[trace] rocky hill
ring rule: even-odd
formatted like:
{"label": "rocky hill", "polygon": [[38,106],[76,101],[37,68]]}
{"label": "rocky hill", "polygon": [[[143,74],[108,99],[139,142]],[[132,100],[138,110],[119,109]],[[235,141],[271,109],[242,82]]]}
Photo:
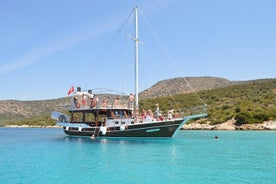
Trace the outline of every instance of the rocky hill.
{"label": "rocky hill", "polygon": [[[140,103],[140,107],[148,109],[156,104],[156,97],[160,97],[158,99],[159,106],[166,109],[174,108],[173,104],[170,103],[172,95],[175,95],[173,100],[180,104],[178,104],[179,107],[184,108],[195,105],[194,92],[198,94],[209,107],[208,113],[209,115],[206,121],[212,124],[220,124],[234,117],[242,123],[251,122],[255,122],[257,123],[269,120],[276,120],[276,79],[265,79],[250,81],[236,82],[230,81],[226,79],[213,77],[189,77],[187,78],[177,78],[161,81],[157,83],[150,88],[140,93],[139,95],[141,99]],[[56,111],[67,112],[70,99],[68,98],[61,98],[52,100],[30,101],[6,100],[0,101],[0,126],[13,125],[22,125],[26,124],[31,125],[53,125],[56,123],[50,119],[51,112]]]}
{"label": "rocky hill", "polygon": [[51,111],[63,111],[67,109],[69,104],[69,99],[67,98],[61,98],[59,99],[52,100],[30,101],[6,100],[0,101],[0,126],[2,125],[9,124],[15,121],[41,116],[50,116]]}
{"label": "rocky hill", "polygon": [[140,99],[151,98],[167,96],[170,96],[178,94],[185,94],[193,92],[196,92],[209,89],[215,89],[217,88],[230,86],[234,84],[237,84],[237,82],[230,81],[226,79],[222,78],[214,77],[183,77],[179,78],[175,78],[161,81],[158,82],[148,89],[145,90],[139,94]]}
{"label": "rocky hill", "polygon": [[[177,78],[165,80],[158,82],[150,88],[140,93],[139,96],[142,99],[160,97],[165,96],[169,96],[177,94],[184,94],[192,92],[229,86],[234,83],[226,79],[214,77],[187,77],[185,78]],[[53,111],[66,111],[69,104],[69,98],[61,98],[59,99],[50,100],[32,101],[28,101],[8,100],[0,101],[0,124],[9,121],[13,119],[25,118],[29,118],[39,116],[48,116]]]}

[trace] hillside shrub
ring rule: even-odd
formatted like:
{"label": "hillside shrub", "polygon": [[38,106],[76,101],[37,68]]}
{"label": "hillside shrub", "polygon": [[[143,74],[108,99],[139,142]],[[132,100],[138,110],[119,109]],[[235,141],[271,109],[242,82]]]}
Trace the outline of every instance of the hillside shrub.
{"label": "hillside shrub", "polygon": [[228,105],[223,105],[222,108],[222,110],[226,110],[230,108],[230,106]]}
{"label": "hillside shrub", "polygon": [[251,122],[252,120],[251,115],[247,112],[244,112],[237,114],[235,118],[236,122],[235,125],[240,126],[244,124],[247,124]]}
{"label": "hillside shrub", "polygon": [[268,115],[267,115],[263,113],[255,113],[251,116],[255,119],[255,121],[261,122],[266,121],[270,120],[269,119]]}
{"label": "hillside shrub", "polygon": [[241,111],[240,107],[236,107],[235,110],[236,113],[240,113]]}

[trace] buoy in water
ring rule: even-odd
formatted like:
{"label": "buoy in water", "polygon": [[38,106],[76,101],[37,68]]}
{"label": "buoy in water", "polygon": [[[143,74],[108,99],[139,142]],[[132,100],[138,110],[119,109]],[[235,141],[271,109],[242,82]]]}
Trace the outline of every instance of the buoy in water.
{"label": "buoy in water", "polygon": [[217,140],[220,138],[218,136],[214,136],[214,139]]}

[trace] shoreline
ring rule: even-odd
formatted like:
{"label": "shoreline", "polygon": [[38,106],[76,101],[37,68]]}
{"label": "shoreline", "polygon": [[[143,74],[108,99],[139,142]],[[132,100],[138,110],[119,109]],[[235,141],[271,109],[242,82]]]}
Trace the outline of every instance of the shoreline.
{"label": "shoreline", "polygon": [[[266,121],[262,123],[258,124],[244,124],[240,126],[236,126],[235,124],[235,120],[232,119],[224,123],[213,125],[209,124],[211,123],[203,124],[197,122],[188,124],[186,124],[180,129],[183,130],[225,130],[232,131],[245,130],[243,131],[250,130],[270,130],[275,131],[276,129],[276,121]],[[24,125],[8,125],[6,126],[1,127],[4,128],[63,128],[61,127],[56,125],[52,126],[42,126],[36,125],[38,126]]]}
{"label": "shoreline", "polygon": [[230,120],[229,120],[224,123],[213,125],[209,124],[211,123],[203,124],[197,122],[188,124],[186,124],[180,129],[185,130],[230,130],[228,131],[247,130],[276,130],[276,121],[266,121],[262,123],[256,124],[244,124],[240,126],[235,125],[236,120],[232,119]]}
{"label": "shoreline", "polygon": [[1,127],[4,128],[63,128],[61,127],[56,125],[52,126],[40,126],[36,125],[38,126],[34,125],[8,125],[6,126]]}

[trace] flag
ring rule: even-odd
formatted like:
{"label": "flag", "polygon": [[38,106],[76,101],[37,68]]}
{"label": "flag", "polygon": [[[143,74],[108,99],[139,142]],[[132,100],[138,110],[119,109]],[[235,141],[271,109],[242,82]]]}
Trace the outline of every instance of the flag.
{"label": "flag", "polygon": [[74,92],[74,87],[72,85],[68,92],[68,96],[69,95]]}

